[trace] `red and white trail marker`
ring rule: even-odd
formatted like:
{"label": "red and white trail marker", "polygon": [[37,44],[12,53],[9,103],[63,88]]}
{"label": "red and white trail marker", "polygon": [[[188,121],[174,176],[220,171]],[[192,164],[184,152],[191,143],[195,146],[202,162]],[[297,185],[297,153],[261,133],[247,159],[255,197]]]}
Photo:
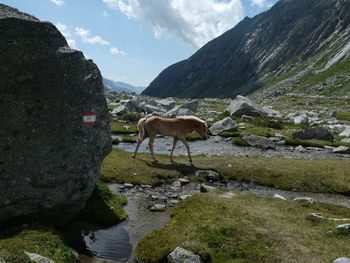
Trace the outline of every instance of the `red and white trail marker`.
{"label": "red and white trail marker", "polygon": [[96,123],[96,113],[92,112],[85,112],[83,115],[83,123],[86,125],[95,125]]}

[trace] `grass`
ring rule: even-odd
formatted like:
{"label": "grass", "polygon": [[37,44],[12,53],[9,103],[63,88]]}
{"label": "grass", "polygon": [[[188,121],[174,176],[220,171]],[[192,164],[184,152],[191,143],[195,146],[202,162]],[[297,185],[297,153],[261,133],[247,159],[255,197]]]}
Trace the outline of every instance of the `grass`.
{"label": "grass", "polygon": [[336,115],[336,119],[341,120],[350,121],[350,112],[337,112]]}
{"label": "grass", "polygon": [[175,156],[174,158],[177,163],[172,164],[168,155],[157,154],[156,156],[160,162],[154,163],[149,153],[140,153],[136,159],[131,158],[131,153],[118,149],[114,149],[104,160],[101,170],[102,172],[101,178],[106,182],[117,182],[121,183],[128,182],[135,184],[144,184],[157,185],[171,182],[180,177],[193,175],[195,170],[204,169],[209,169],[217,171],[226,179],[231,179],[244,181],[289,190],[294,189],[306,191],[350,194],[350,161],[343,159],[295,159],[252,157],[221,157],[215,156],[207,157],[202,155],[193,157],[194,162],[194,166],[190,165],[186,156]]}
{"label": "grass", "polygon": [[219,136],[224,137],[239,137],[241,133],[241,131],[223,131],[225,132],[221,132],[219,135]]}
{"label": "grass", "polygon": [[105,227],[114,225],[126,219],[127,214],[123,208],[127,201],[127,199],[123,196],[115,195],[109,190],[108,186],[103,183],[97,183],[94,190],[92,194],[88,200],[85,207],[81,211],[78,217],[79,220],[86,222],[91,223]]}
{"label": "grass", "polygon": [[64,245],[63,241],[58,232],[53,228],[49,226],[37,225],[31,225],[26,227],[22,226],[9,228],[0,231],[0,256],[8,263],[29,263],[31,262],[28,257],[24,253],[24,251],[35,253],[48,258],[57,263],[71,263],[76,262],[78,255],[74,250]]}
{"label": "grass", "polygon": [[203,140],[201,136],[197,132],[194,132],[186,134],[185,138],[186,138],[187,141],[190,141]]}
{"label": "grass", "polygon": [[249,146],[249,144],[245,141],[239,137],[234,137],[231,142],[236,145],[241,146]]}
{"label": "grass", "polygon": [[302,140],[293,138],[289,138],[285,140],[285,143],[288,145],[297,146],[301,145],[305,147],[315,147],[322,148],[325,146],[334,146],[332,147],[345,146],[350,147],[350,143],[335,142],[331,142],[323,140],[311,139],[313,140]]}
{"label": "grass", "polygon": [[111,133],[114,134],[129,134],[138,133],[137,125],[135,124],[128,124],[123,122],[119,122],[113,121],[110,123]]}
{"label": "grass", "polygon": [[240,263],[311,262],[309,263],[330,262],[341,256],[350,256],[349,244],[350,236],[338,234],[334,229],[340,222],[311,220],[306,214],[313,212],[324,213],[327,217],[344,218],[350,218],[350,210],[342,207],[319,203],[306,207],[291,201],[260,197],[248,194],[238,194],[230,199],[218,197],[216,192],[205,194],[198,194],[191,197],[178,204],[172,211],[172,219],[165,227],[153,231],[143,236],[136,249],[136,255],[139,260],[150,263],[167,262],[166,257],[176,246],[181,246],[201,256],[203,262],[224,263],[222,262]]}

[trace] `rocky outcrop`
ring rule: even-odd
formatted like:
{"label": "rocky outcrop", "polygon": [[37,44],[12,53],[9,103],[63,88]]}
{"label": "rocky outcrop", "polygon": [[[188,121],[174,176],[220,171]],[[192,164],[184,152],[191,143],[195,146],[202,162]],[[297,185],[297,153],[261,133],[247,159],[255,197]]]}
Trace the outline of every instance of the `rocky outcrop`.
{"label": "rocky outcrop", "polygon": [[0,226],[25,222],[32,220],[62,224],[73,218],[84,205],[91,193],[98,178],[100,165],[103,159],[111,151],[111,141],[107,106],[103,93],[102,77],[98,68],[91,60],[86,60],[80,51],[70,49],[61,33],[50,23],[41,21],[10,7],[0,4],[0,47],[4,52],[0,52],[0,72],[1,76],[0,93],[1,124],[0,131]]}
{"label": "rocky outcrop", "polygon": [[168,256],[167,258],[169,263],[200,263],[202,262],[199,256],[194,254],[194,253],[185,249],[181,247],[176,247]]}

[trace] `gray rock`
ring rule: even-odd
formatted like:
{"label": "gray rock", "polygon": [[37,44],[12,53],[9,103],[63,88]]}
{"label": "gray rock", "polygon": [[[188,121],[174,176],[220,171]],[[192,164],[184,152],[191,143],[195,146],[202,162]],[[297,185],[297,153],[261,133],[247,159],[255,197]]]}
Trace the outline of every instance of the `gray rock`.
{"label": "gray rock", "polygon": [[348,125],[345,130],[340,133],[339,136],[350,137],[350,128]]}
{"label": "gray rock", "polygon": [[216,189],[215,187],[203,184],[200,186],[200,191],[203,192],[211,192],[216,190]]}
{"label": "gray rock", "polygon": [[299,139],[306,140],[315,139],[322,140],[333,141],[334,138],[332,134],[327,128],[321,127],[315,127],[317,128],[312,128],[301,131],[296,132],[292,134],[293,137]]}
{"label": "gray rock", "polygon": [[339,233],[349,235],[350,233],[350,224],[343,224],[339,225],[335,228],[337,229]]}
{"label": "gray rock", "polygon": [[267,114],[267,116],[281,118],[283,118],[283,116],[280,112],[275,110],[268,106],[264,106],[262,107],[263,109]]}
{"label": "gray rock", "polygon": [[217,135],[222,132],[225,131],[233,131],[237,130],[237,125],[230,116],[225,118],[213,124],[209,129],[210,133],[213,135]]}
{"label": "gray rock", "polygon": [[181,185],[185,185],[189,183],[190,181],[189,180],[184,178],[180,178],[179,180],[181,184]]}
{"label": "gray rock", "polygon": [[42,256],[34,253],[30,253],[25,251],[24,253],[28,256],[31,262],[40,263],[54,263],[54,261],[45,257]]}
{"label": "gray rock", "polygon": [[254,116],[252,117],[261,116],[266,116],[267,112],[260,106],[256,104],[248,98],[238,95],[226,109],[225,112],[229,112],[230,116],[235,116],[240,117],[243,115]]}
{"label": "gray rock", "polygon": [[0,255],[0,263],[6,263],[6,262]]}
{"label": "gray rock", "polygon": [[288,200],[286,198],[278,194],[274,194],[273,198],[277,199],[286,200]]}
{"label": "gray rock", "polygon": [[254,117],[245,115],[243,115],[242,114],[241,119],[243,122],[248,122],[249,123],[254,121],[256,119]]}
{"label": "gray rock", "polygon": [[181,195],[180,198],[182,200],[184,200],[192,196],[190,195]]}
{"label": "gray rock", "polygon": [[341,142],[344,143],[350,143],[350,138],[344,138],[346,139],[342,139]]}
{"label": "gray rock", "polygon": [[0,133],[0,162],[1,166],[0,187],[1,199],[9,200],[7,206],[0,205],[0,227],[9,224],[18,224],[32,220],[56,224],[63,224],[75,217],[88,199],[99,176],[99,169],[104,157],[111,151],[111,136],[109,130],[109,114],[104,95],[102,79],[99,69],[91,60],[86,60],[80,51],[70,49],[64,37],[51,23],[41,21],[7,6],[0,4],[0,47],[7,52],[0,52],[0,70],[1,74],[0,97],[1,120]]}
{"label": "gray rock", "polygon": [[161,212],[165,211],[166,207],[166,205],[162,204],[157,204],[153,205],[150,209],[150,211],[155,212]]}
{"label": "gray rock", "polygon": [[194,115],[197,111],[198,106],[199,102],[198,100],[195,100],[190,102],[176,107],[172,109],[165,114],[165,116],[170,118],[178,116],[183,116]]}
{"label": "gray rock", "polygon": [[264,149],[274,149],[276,148],[276,144],[272,141],[265,137],[255,135],[246,133],[247,132],[244,132],[240,134],[240,138],[246,142],[249,146],[256,147]]}
{"label": "gray rock", "polygon": [[182,184],[180,180],[178,181],[176,181],[172,183],[172,186],[177,187],[181,187]]}
{"label": "gray rock", "polygon": [[295,116],[293,120],[294,124],[299,124],[308,125],[309,123],[309,119],[307,115],[302,115],[300,116]]}
{"label": "gray rock", "polygon": [[337,258],[334,262],[333,260],[333,263],[350,263],[350,258],[342,257],[341,258]]}
{"label": "gray rock", "polygon": [[201,260],[199,256],[194,254],[194,253],[185,249],[181,247],[176,247],[168,256],[167,258],[169,263],[201,263]]}
{"label": "gray rock", "polygon": [[301,145],[300,145],[296,147],[295,150],[301,152],[305,152],[308,150],[305,148]]}
{"label": "gray rock", "polygon": [[124,105],[122,105],[112,110],[111,114],[114,116],[120,115],[124,114],[128,112],[128,108]]}
{"label": "gray rock", "polygon": [[350,153],[350,148],[345,146],[340,146],[338,147],[333,149],[333,153]]}
{"label": "gray rock", "polygon": [[216,181],[214,180],[219,180],[221,177],[219,173],[211,170],[196,170],[195,172],[195,176],[200,177],[201,177],[207,180],[211,180]]}

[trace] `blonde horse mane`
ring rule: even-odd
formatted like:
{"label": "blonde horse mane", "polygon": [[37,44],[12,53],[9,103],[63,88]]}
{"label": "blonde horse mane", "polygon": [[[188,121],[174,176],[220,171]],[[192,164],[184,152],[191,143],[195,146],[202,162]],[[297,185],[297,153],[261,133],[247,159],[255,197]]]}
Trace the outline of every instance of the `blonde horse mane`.
{"label": "blonde horse mane", "polygon": [[195,116],[179,116],[175,118],[182,119],[195,120],[200,122],[206,125],[207,128],[207,123],[199,118]]}

